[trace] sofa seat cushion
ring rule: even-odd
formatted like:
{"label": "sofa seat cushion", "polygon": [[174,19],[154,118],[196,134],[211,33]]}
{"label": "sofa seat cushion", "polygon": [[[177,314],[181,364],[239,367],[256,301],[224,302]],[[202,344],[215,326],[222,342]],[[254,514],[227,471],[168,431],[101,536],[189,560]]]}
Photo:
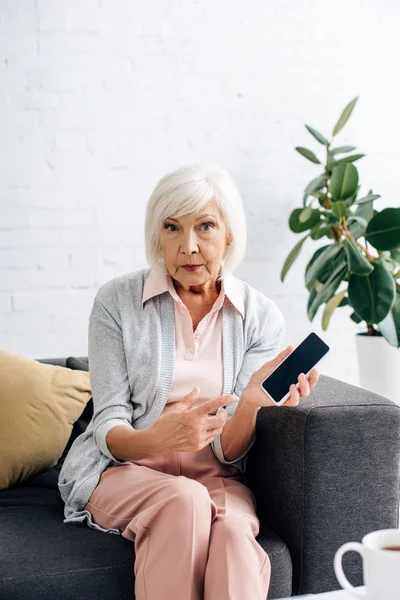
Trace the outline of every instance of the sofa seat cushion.
{"label": "sofa seat cushion", "polygon": [[[0,547],[8,551],[0,553],[0,587],[3,599],[24,600],[67,600],[83,598],[134,600],[134,563],[135,559],[134,544],[119,535],[101,532],[79,524],[63,524],[63,505],[28,505],[14,506],[0,502]],[[268,529],[262,528],[257,539],[270,557],[272,566],[272,575],[269,598],[278,598],[291,593],[291,580],[292,566],[288,550],[282,541]],[[0,498],[4,495],[16,490],[0,491]],[[40,493],[53,491],[41,488]],[[38,488],[30,488],[26,493]]]}
{"label": "sofa seat cushion", "polygon": [[14,487],[0,491],[0,510],[7,508],[36,507],[41,507],[45,506],[50,507],[57,507],[63,511],[63,502],[58,490],[56,490],[45,488],[34,488],[36,487],[24,488],[21,486],[14,486]]}
{"label": "sofa seat cushion", "polygon": [[32,487],[47,488],[51,489],[58,490],[58,481],[59,475],[63,461],[59,461],[55,467],[42,471],[31,476],[21,483],[18,487]]}
{"label": "sofa seat cushion", "polygon": [[99,532],[81,525],[63,524],[63,506],[0,506],[0,547],[8,551],[0,553],[0,581],[1,597],[5,599],[22,600],[68,600],[82,598],[95,598],[99,600],[114,598],[134,598],[134,578],[133,574],[134,554],[134,545],[120,536]]}

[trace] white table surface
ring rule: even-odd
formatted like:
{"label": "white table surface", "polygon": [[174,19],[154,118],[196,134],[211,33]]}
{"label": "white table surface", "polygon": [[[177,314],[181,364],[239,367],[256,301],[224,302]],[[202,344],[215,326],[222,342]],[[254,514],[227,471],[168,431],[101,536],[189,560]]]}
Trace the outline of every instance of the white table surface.
{"label": "white table surface", "polygon": [[[281,600],[297,600],[303,599],[305,600],[309,598],[311,600],[354,600],[355,596],[349,592],[345,590],[339,590],[335,591],[318,594],[308,594],[297,596],[288,597]],[[365,591],[365,586],[359,586],[354,589],[361,590]]]}

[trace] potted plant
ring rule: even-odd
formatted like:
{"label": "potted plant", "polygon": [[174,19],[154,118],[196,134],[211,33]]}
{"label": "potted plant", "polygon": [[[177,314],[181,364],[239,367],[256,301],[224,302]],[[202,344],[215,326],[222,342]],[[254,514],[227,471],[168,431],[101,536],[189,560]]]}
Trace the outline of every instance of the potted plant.
{"label": "potted plant", "polygon": [[303,196],[302,207],[293,209],[289,218],[289,228],[295,233],[307,232],[297,243],[286,258],[281,273],[282,282],[299,253],[306,239],[318,240],[324,237],[328,238],[328,243],[318,248],[313,254],[306,267],[304,281],[309,293],[307,308],[309,320],[313,320],[320,306],[324,305],[322,316],[322,329],[326,330],[335,309],[350,305],[353,311],[350,317],[356,324],[365,321],[365,330],[356,333],[357,356],[361,385],[400,403],[400,352],[400,208],[385,208],[379,212],[373,206],[373,202],[381,197],[371,189],[364,197],[358,197],[360,188],[358,171],[354,163],[366,155],[354,153],[355,146],[333,146],[334,139],[347,122],[357,101],[356,96],[344,109],[332,132],[330,140],[309,125],[305,126],[314,139],[323,147],[326,156],[324,165],[312,150],[300,146],[295,149],[309,161],[321,166],[322,172],[306,186]]}

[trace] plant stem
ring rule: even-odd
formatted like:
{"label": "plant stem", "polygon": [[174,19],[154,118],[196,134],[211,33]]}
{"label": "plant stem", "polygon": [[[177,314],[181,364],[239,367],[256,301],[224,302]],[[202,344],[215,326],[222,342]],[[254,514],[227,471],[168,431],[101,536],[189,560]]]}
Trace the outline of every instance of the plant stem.
{"label": "plant stem", "polygon": [[367,322],[367,335],[370,336],[377,336],[381,335],[379,331],[373,327],[373,324]]}
{"label": "plant stem", "polygon": [[327,156],[325,168],[325,179],[326,195],[325,200],[323,204],[324,208],[329,209],[332,203],[328,196],[328,184],[330,177],[330,173],[328,168],[329,154],[329,149],[332,142],[332,140],[330,140],[326,148],[327,152]]}
{"label": "plant stem", "polygon": [[338,226],[341,230],[344,236],[352,238],[356,244],[364,253],[367,258],[370,262],[379,262],[380,258],[379,256],[375,257],[369,253],[368,249],[358,242],[358,240],[353,237],[351,233],[348,229],[347,226],[347,222],[345,218],[343,218],[342,228],[340,225]]}

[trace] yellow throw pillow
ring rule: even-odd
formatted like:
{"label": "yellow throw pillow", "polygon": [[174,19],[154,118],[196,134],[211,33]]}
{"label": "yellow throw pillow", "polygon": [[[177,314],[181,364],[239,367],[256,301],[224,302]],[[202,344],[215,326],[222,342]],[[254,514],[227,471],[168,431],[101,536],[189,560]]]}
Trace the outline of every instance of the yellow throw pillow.
{"label": "yellow throw pillow", "polygon": [[5,489],[22,482],[35,473],[51,468],[56,465],[68,442],[74,423],[82,413],[91,396],[89,372],[78,371],[59,366],[45,364],[23,356],[0,349],[0,489]]}

